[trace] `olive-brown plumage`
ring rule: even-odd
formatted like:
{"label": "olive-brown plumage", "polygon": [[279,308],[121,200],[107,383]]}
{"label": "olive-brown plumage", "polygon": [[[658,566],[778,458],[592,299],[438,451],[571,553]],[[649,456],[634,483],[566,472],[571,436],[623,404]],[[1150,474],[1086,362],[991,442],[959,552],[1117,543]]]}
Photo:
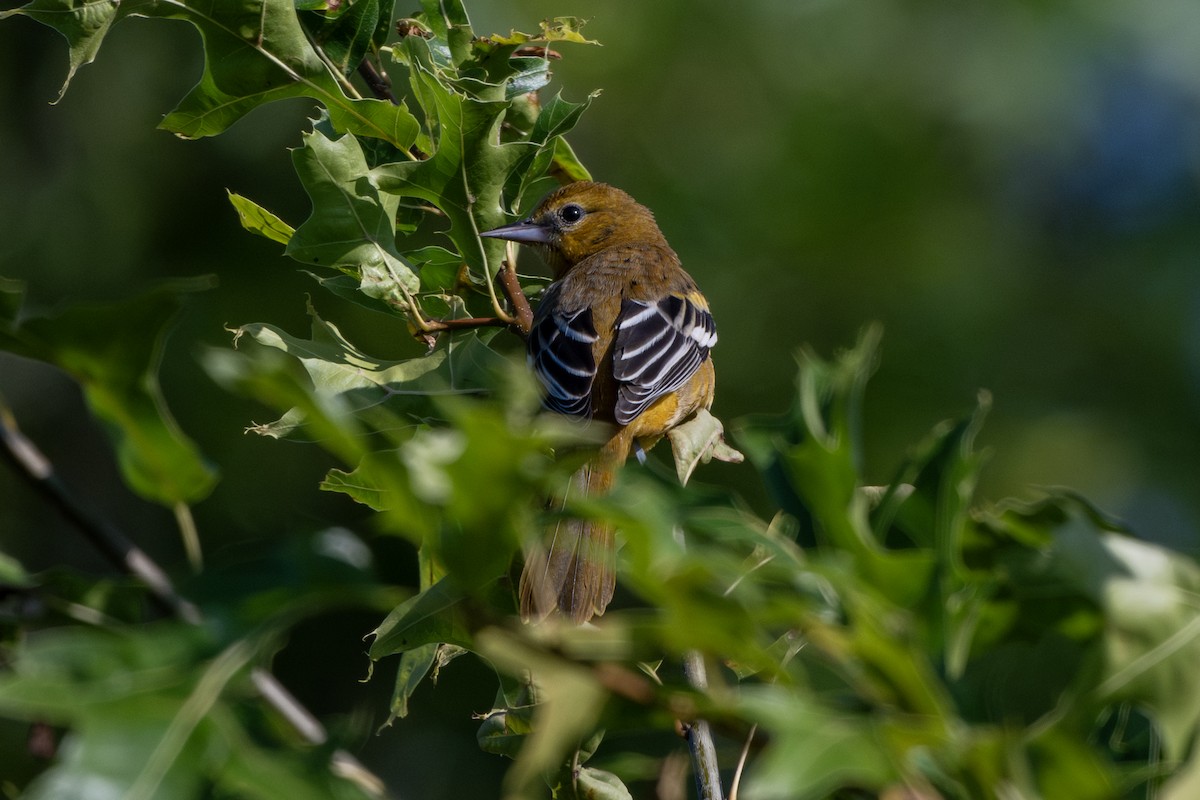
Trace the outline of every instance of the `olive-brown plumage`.
{"label": "olive-brown plumage", "polygon": [[[556,275],[535,314],[528,347],[530,363],[546,390],[545,405],[561,413],[613,423],[613,433],[594,458],[573,476],[567,491],[595,495],[608,491],[635,442],[646,450],[667,432],[713,402],[714,372],[709,352],[718,339],[706,301],[661,233],[651,212],[622,191],[602,183],[578,182],[563,187],[545,197],[525,220],[482,234],[536,246]],[[605,611],[615,587],[614,530],[598,522],[567,519],[548,532],[543,550],[528,553],[520,587],[522,615],[539,619],[557,608],[579,623]]]}

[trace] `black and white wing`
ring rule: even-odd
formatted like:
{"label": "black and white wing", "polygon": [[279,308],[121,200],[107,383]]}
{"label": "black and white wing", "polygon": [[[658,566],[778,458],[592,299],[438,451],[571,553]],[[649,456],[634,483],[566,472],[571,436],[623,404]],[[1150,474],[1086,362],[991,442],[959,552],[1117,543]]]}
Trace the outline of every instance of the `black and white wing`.
{"label": "black and white wing", "polygon": [[547,291],[534,319],[528,342],[528,359],[547,394],[543,402],[547,408],[564,414],[591,417],[591,392],[597,369],[592,347],[598,337],[589,307],[564,312],[557,307],[557,286],[552,285]]}
{"label": "black and white wing", "polygon": [[659,398],[679,388],[698,370],[717,341],[715,323],[709,311],[699,303],[680,295],[672,294],[655,301],[623,299],[618,321],[613,357],[613,374],[619,385],[615,419],[618,424],[628,424]]}

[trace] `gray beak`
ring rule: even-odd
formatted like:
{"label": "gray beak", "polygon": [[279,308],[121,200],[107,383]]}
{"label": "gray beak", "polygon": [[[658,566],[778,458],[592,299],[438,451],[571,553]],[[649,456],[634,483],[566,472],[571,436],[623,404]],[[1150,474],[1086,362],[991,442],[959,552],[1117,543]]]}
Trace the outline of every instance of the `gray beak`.
{"label": "gray beak", "polygon": [[550,240],[550,232],[548,228],[538,225],[528,218],[518,222],[480,233],[481,237],[489,237],[530,244],[547,244]]}

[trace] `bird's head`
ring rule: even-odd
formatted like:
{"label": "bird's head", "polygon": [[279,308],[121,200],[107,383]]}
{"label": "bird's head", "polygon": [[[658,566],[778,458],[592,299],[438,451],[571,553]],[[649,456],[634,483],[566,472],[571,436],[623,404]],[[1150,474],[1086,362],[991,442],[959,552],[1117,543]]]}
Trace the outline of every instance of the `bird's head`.
{"label": "bird's head", "polygon": [[510,225],[481,233],[482,236],[498,238],[536,246],[557,275],[561,276],[577,263],[588,257],[613,246],[634,243],[666,244],[651,212],[623,191],[607,184],[592,182],[577,182],[562,187],[548,194],[526,218]]}

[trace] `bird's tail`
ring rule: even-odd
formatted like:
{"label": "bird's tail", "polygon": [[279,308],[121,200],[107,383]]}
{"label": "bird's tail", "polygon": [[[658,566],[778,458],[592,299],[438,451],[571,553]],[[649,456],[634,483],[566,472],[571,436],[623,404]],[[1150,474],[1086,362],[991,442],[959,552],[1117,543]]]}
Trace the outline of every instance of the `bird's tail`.
{"label": "bird's tail", "polygon": [[[542,544],[527,553],[520,584],[521,615],[528,620],[540,619],[557,610],[579,624],[603,614],[613,595],[615,584],[615,531],[610,524],[598,521],[563,518],[549,528]],[[617,470],[628,451],[628,443],[619,441],[608,444],[598,456],[573,474],[567,490],[569,495],[588,497],[601,495],[611,490]]]}

